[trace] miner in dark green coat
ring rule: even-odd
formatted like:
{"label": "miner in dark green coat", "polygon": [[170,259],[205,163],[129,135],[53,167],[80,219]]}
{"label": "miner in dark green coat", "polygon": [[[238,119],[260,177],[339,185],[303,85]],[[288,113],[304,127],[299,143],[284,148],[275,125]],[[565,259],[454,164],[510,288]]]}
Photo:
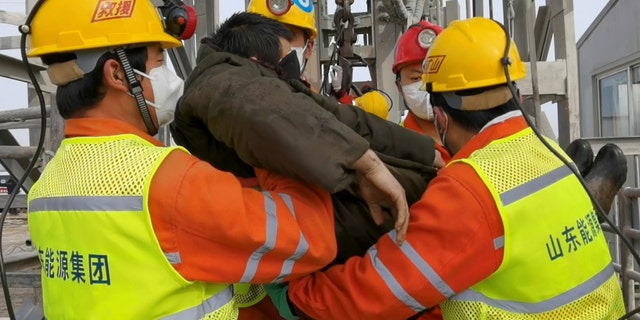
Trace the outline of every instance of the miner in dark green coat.
{"label": "miner in dark green coat", "polygon": [[437,158],[432,139],[365,112],[358,108],[340,104],[331,98],[314,93],[299,77],[295,52],[287,50],[289,31],[278,22],[252,13],[238,13],[227,20],[212,37],[203,39],[199,49],[196,67],[186,81],[184,94],[179,102],[172,130],[175,141],[197,156],[222,170],[232,172],[248,186],[254,176],[253,167],[263,168],[276,173],[320,186],[333,193],[339,262],[355,254],[361,254],[394,224],[391,219],[379,227],[373,222],[367,205],[360,197],[357,186],[357,175],[350,165],[369,150],[373,150],[404,188],[409,205],[418,200],[435,172],[433,165]]}

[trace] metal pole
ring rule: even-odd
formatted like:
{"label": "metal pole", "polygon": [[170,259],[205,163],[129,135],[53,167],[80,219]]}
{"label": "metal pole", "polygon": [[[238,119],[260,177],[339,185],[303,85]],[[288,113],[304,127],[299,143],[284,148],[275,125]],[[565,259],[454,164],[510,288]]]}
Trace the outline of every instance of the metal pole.
{"label": "metal pole", "polygon": [[535,123],[536,127],[540,128],[541,113],[541,109],[538,83],[537,62],[537,53],[535,41],[534,27],[535,15],[535,9],[536,7],[535,0],[531,0],[527,6],[526,15],[526,36],[528,44],[528,49],[530,65],[532,89],[532,95],[534,111]]}
{"label": "metal pole", "polygon": [[417,21],[414,16],[416,11],[417,4],[417,0],[407,0],[405,6],[407,8],[407,12],[406,25],[409,26],[416,22],[418,22]]}
{"label": "metal pole", "polygon": [[444,0],[436,0],[436,14],[437,24],[441,26],[446,26],[446,24],[443,20],[443,14],[442,1]]}
{"label": "metal pole", "polygon": [[473,4],[472,13],[474,17],[484,17],[484,0],[473,0]]}
{"label": "metal pole", "polygon": [[567,81],[566,83],[567,93],[563,100],[557,101],[558,105],[558,128],[559,134],[558,141],[561,147],[565,147],[572,141],[580,136],[579,92],[578,83],[578,60],[576,46],[574,21],[573,0],[546,0],[547,5],[551,10],[550,14],[552,18],[552,26],[554,35],[555,53],[556,60],[562,60],[566,61],[567,67]]}
{"label": "metal pole", "polygon": [[[19,109],[15,109],[11,110],[0,111],[0,123],[5,122],[20,122],[31,119],[36,119],[41,117],[40,110],[35,108],[23,108]],[[51,107],[47,106],[46,109],[48,114]]]}
{"label": "metal pole", "polygon": [[34,156],[37,147],[9,146],[0,146],[0,159],[29,159]]}
{"label": "metal pole", "polygon": [[494,19],[493,10],[493,0],[489,0],[489,15],[490,19]]}
{"label": "metal pole", "polygon": [[442,26],[446,26],[449,23],[454,20],[459,20],[460,18],[460,6],[458,0],[447,0],[444,12],[445,16]]}

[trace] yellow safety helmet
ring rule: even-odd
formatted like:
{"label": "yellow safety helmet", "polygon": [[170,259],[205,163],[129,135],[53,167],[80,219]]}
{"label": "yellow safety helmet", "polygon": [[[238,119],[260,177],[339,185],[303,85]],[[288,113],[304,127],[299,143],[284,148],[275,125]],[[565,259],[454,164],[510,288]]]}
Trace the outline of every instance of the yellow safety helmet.
{"label": "yellow safety helmet", "polygon": [[247,11],[260,14],[267,17],[278,21],[284,24],[295,26],[306,30],[308,33],[311,40],[315,39],[317,36],[317,29],[315,23],[315,19],[312,0],[252,0],[247,7]]}
{"label": "yellow safety helmet", "polygon": [[[165,48],[177,47],[182,45],[180,40],[166,32],[163,21],[156,8],[149,0],[81,0],[77,1],[59,0],[48,0],[43,2],[34,17],[31,24],[31,46],[27,56],[35,57],[53,53],[73,52],[83,50],[123,46],[131,44],[148,43],[160,43]],[[195,28],[195,17],[191,17],[191,11],[188,18],[169,21],[165,19],[165,23],[176,23],[183,25],[190,31]]]}
{"label": "yellow safety helmet", "polygon": [[492,19],[477,17],[459,21],[454,21],[437,36],[429,50],[423,66],[425,88],[430,92],[450,92],[487,87],[507,83],[502,62],[505,52],[507,38],[510,42],[508,56],[510,63],[508,70],[511,81],[522,79],[526,76],[526,68],[520,57],[515,43],[510,39],[501,25]]}
{"label": "yellow safety helmet", "polygon": [[355,104],[358,108],[359,107],[365,111],[373,114],[381,118],[386,120],[388,115],[389,109],[389,102],[385,96],[376,90],[372,90],[353,100]]}

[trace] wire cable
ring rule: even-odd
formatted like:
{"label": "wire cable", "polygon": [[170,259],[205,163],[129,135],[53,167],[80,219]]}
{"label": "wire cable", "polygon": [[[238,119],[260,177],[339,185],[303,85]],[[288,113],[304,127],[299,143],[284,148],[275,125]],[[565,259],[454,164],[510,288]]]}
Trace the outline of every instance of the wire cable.
{"label": "wire cable", "polygon": [[27,36],[30,32],[30,24],[35,14],[45,0],[38,0],[29,14],[24,25],[19,26],[19,30],[22,34],[20,44],[20,49],[22,60],[24,63],[29,77],[36,92],[40,104],[41,118],[39,141],[34,155],[7,201],[0,216],[0,274],[8,315],[11,320],[16,320],[11,299],[2,249],[2,233],[7,214],[16,196],[33,169],[38,158],[43,151],[47,120],[44,96],[26,55],[26,42]]}
{"label": "wire cable", "polygon": [[[613,223],[609,218],[588,188],[585,181],[579,172],[576,166],[571,165],[569,161],[550,145],[546,138],[542,135],[530,118],[525,115],[524,118],[527,123],[531,128],[534,133],[543,144],[548,149],[566,165],[576,177],[588,195],[597,213],[604,221],[608,223],[624,244],[630,251],[638,265],[640,265],[640,257],[633,247],[631,243]],[[511,45],[511,39],[508,31],[504,25],[496,21],[495,21],[503,30],[507,38],[505,50],[501,63],[502,63],[508,87],[520,111],[524,114],[526,114],[520,102],[519,95],[515,86],[511,80],[508,68],[511,63],[509,57],[509,53]],[[640,311],[640,307],[623,316],[619,320],[627,319],[632,315]]]}
{"label": "wire cable", "polygon": [[338,44],[342,38],[343,26],[341,23],[336,31],[336,35],[334,40],[332,53],[330,57],[329,62],[326,69],[323,73],[323,80],[320,87],[320,93],[327,96],[331,93],[327,91],[328,81],[328,67],[333,65],[337,62],[339,53],[338,52]]}
{"label": "wire cable", "polygon": [[628,319],[632,316],[638,313],[640,313],[640,307],[638,307],[630,311],[624,315],[620,318],[617,320],[621,320]]}

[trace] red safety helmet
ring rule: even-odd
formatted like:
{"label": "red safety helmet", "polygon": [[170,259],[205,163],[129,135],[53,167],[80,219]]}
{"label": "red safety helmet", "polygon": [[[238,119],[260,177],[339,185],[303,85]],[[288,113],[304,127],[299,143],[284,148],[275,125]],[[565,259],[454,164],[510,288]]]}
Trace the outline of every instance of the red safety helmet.
{"label": "red safety helmet", "polygon": [[409,63],[421,62],[426,58],[427,51],[433,42],[434,38],[444,29],[437,25],[425,21],[421,21],[410,26],[400,37],[397,42],[394,57],[394,62],[392,70],[395,75],[399,72],[399,66]]}

